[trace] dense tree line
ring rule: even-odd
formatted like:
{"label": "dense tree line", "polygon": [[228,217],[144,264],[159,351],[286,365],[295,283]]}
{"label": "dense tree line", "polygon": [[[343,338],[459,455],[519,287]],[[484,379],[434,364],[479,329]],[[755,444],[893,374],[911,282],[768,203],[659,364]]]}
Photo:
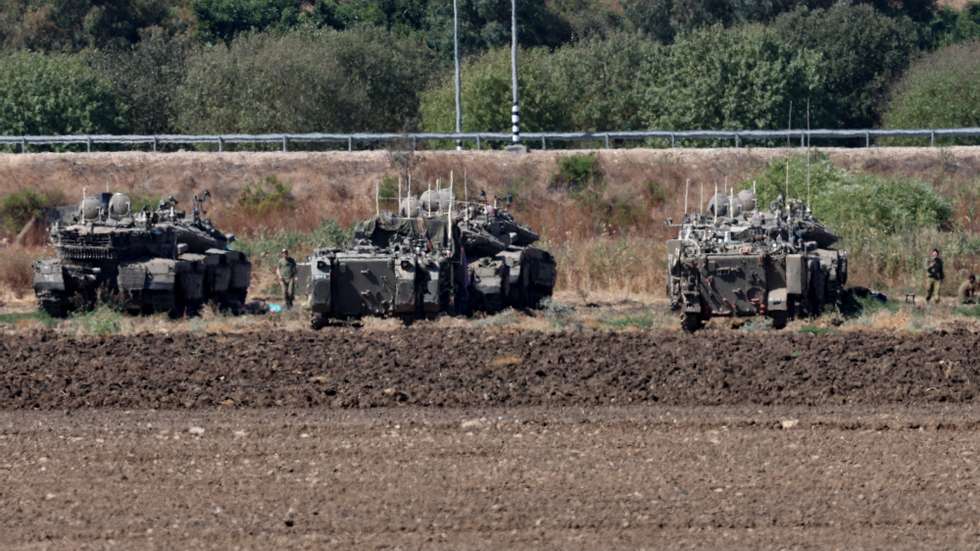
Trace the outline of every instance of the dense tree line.
{"label": "dense tree line", "polygon": [[[156,133],[175,132],[370,131],[448,130],[453,127],[452,60],[452,2],[441,0],[0,0],[0,134],[98,132]],[[798,107],[795,125],[801,124],[803,102],[810,102],[814,127],[860,127],[888,125],[975,124],[975,107],[930,110],[923,99],[942,90],[970,90],[975,84],[976,41],[980,35],[980,2],[957,11],[939,7],[931,0],[551,0],[519,0],[523,122],[526,130],[561,130],[723,128],[779,128],[786,125],[791,102]],[[465,129],[502,130],[509,127],[509,0],[459,0]],[[976,97],[965,92],[945,94],[946,106]]]}

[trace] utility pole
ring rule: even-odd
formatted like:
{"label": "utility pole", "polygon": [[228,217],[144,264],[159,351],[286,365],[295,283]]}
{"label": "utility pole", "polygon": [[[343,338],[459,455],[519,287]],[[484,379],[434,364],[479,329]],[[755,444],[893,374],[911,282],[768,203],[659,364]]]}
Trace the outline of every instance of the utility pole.
{"label": "utility pole", "polygon": [[517,72],[517,55],[518,41],[516,17],[516,0],[511,0],[512,8],[512,46],[511,50],[512,84],[513,99],[512,112],[512,146],[519,146],[520,138],[520,121],[519,102]]}
{"label": "utility pole", "polygon": [[[455,131],[458,135],[462,130],[461,93],[461,80],[459,50],[458,25],[458,0],[453,0],[453,26],[454,48],[455,82]],[[456,143],[456,150],[462,150],[461,140],[457,138]]]}

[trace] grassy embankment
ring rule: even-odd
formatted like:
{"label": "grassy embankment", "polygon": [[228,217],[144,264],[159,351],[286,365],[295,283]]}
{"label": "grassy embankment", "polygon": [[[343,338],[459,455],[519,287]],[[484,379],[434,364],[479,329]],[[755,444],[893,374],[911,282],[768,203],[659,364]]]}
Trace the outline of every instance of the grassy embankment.
{"label": "grassy embankment", "polygon": [[[276,291],[271,271],[277,250],[286,247],[299,259],[316,246],[342,242],[355,221],[374,212],[374,184],[384,181],[383,194],[395,194],[399,175],[405,187],[411,173],[414,191],[454,174],[457,195],[513,196],[516,217],[541,233],[545,245],[559,261],[559,291],[585,301],[612,298],[658,298],[665,292],[664,241],[674,232],[664,222],[681,219],[686,181],[690,180],[689,209],[696,209],[702,188],[705,201],[716,185],[749,186],[754,179],[763,187],[779,183],[781,150],[678,151],[623,150],[597,152],[541,152],[519,157],[500,153],[354,154],[247,155],[94,155],[67,169],[63,156],[8,162],[7,175],[23,176],[0,186],[1,195],[28,188],[43,194],[79,195],[78,182],[114,181],[112,188],[126,190],[144,200],[173,192],[188,205],[190,193],[210,186],[215,197],[210,214],[219,226],[238,235],[238,247],[251,253],[256,266],[252,295],[273,295]],[[922,266],[929,247],[943,248],[949,276],[943,292],[953,294],[961,271],[977,270],[980,251],[980,180],[976,177],[980,151],[966,149],[830,150],[829,161],[815,161],[810,169],[816,214],[838,225],[850,254],[851,283],[903,293],[922,286]],[[30,296],[30,259],[44,253],[43,247],[28,246],[0,249],[0,301]],[[804,196],[805,166],[798,157],[791,166],[792,195]],[[934,208],[897,211],[926,196]]]}

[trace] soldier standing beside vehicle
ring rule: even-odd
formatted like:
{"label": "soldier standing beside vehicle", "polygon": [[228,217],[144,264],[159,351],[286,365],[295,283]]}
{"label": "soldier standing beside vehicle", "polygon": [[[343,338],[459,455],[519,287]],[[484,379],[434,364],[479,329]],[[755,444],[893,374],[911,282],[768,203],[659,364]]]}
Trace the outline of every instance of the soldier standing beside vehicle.
{"label": "soldier standing beside vehicle", "polygon": [[926,271],[927,271],[928,283],[926,299],[926,303],[929,303],[934,297],[937,304],[940,302],[940,288],[941,284],[944,279],[943,263],[938,249],[934,248],[931,252],[931,256],[927,264]]}
{"label": "soldier standing beside vehicle", "polygon": [[961,284],[958,290],[958,300],[961,305],[974,304],[978,303],[977,293],[978,293],[977,283],[975,274],[970,274],[968,278]]}
{"label": "soldier standing beside vehicle", "polygon": [[290,256],[287,249],[282,249],[277,269],[277,273],[282,287],[285,306],[288,309],[292,309],[295,292],[297,269],[296,261]]}

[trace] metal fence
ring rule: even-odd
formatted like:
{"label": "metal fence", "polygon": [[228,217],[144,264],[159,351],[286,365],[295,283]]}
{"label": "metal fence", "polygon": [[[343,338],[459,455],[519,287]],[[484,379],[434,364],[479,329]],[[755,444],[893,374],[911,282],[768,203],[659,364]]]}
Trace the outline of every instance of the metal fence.
{"label": "metal fence", "polygon": [[[87,152],[105,145],[132,149],[143,148],[159,151],[185,147],[211,146],[205,150],[224,151],[227,145],[257,144],[283,151],[302,150],[310,144],[326,144],[349,150],[382,148],[401,149],[447,149],[463,144],[480,149],[510,144],[511,133],[478,133],[303,133],[192,135],[90,135],[0,136],[0,146],[12,146],[15,151],[28,152],[32,146],[63,148],[67,146],[83,146]],[[720,147],[778,147],[786,145],[804,145],[814,139],[851,146],[889,145],[877,142],[881,138],[918,138],[935,146],[937,141],[953,139],[976,139],[980,145],[980,128],[947,128],[941,129],[768,130],[727,131],[723,130],[570,132],[522,132],[522,143],[531,148],[547,149],[562,142],[593,143],[606,148],[636,146],[638,141],[654,145],[676,147],[707,142]]]}

